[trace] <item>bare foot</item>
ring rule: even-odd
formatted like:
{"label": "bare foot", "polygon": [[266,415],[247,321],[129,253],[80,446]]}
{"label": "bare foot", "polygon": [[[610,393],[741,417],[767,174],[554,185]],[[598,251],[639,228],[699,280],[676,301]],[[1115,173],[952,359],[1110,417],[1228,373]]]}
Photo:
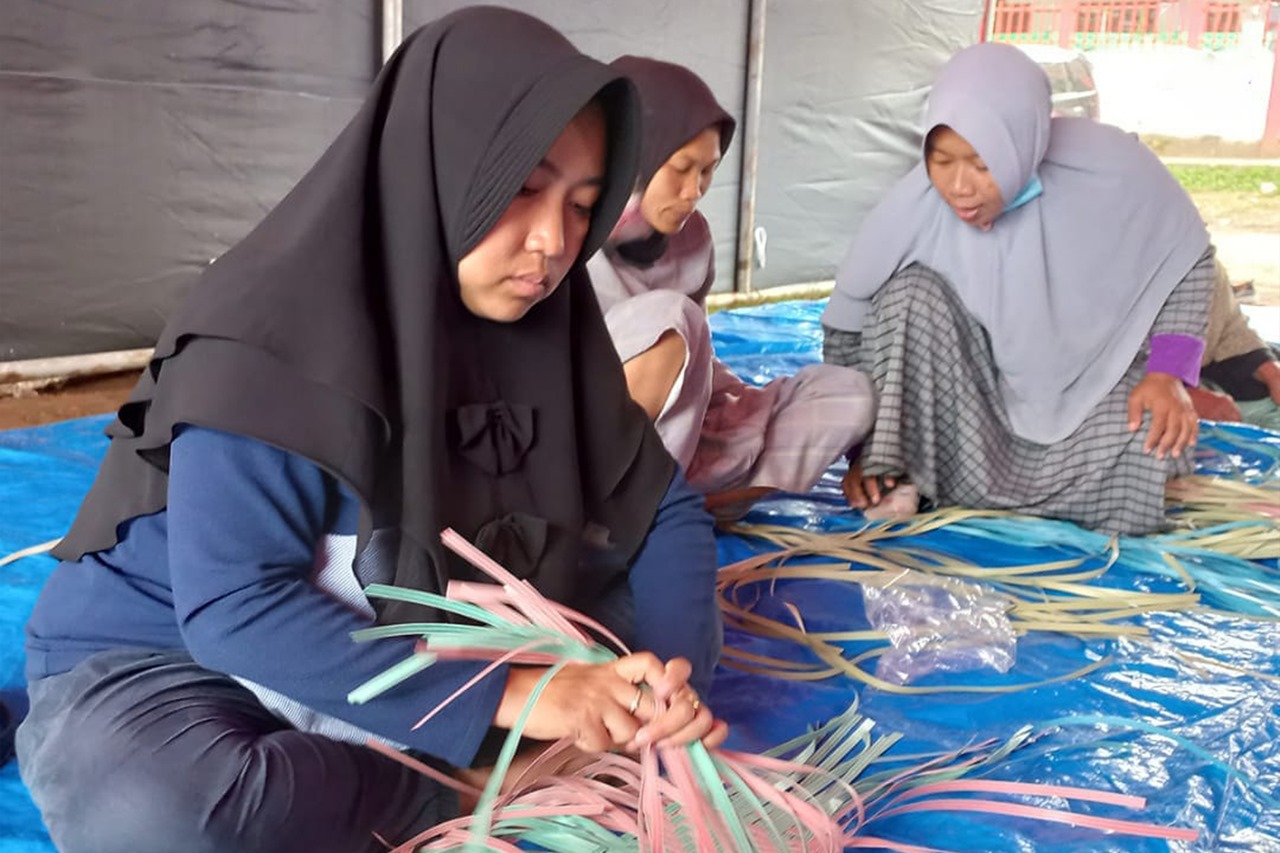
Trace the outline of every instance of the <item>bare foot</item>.
{"label": "bare foot", "polygon": [[866,519],[878,521],[883,520],[901,521],[913,517],[917,512],[919,507],[920,495],[918,488],[910,482],[900,482],[885,494],[877,505],[865,509],[863,514]]}

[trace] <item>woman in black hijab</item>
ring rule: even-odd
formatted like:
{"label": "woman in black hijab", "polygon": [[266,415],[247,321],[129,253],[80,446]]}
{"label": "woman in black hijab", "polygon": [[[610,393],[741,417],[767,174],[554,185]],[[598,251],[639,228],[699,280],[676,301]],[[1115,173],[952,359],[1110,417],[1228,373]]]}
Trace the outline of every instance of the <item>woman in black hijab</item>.
{"label": "woman in black hijab", "polygon": [[166,327],[149,368],[109,431],[112,446],[27,628],[31,713],[17,736],[22,772],[60,851],[344,851],[381,848],[374,838],[402,839],[458,811],[453,794],[361,745],[370,736],[409,747],[451,768],[472,764],[489,729],[511,726],[543,669],[503,666],[415,732],[411,723],[480,670],[474,662],[441,662],[363,707],[345,703],[351,689],[410,653],[411,640],[354,646],[351,630],[417,616],[410,608],[375,611],[360,589],[374,580],[434,591],[475,574],[438,545],[439,530],[452,526],[556,601],[597,612],[643,651],[602,666],[571,665],[549,683],[524,732],[534,740],[574,736],[583,749],[633,748],[656,739],[722,741],[726,730],[699,701],[719,652],[714,540],[699,496],[684,483],[627,386],[580,262],[602,242],[624,204],[635,175],[638,109],[631,84],[531,17],[495,8],[458,11],[415,33],[386,65],[364,106],[318,163],[251,234],[210,267]]}

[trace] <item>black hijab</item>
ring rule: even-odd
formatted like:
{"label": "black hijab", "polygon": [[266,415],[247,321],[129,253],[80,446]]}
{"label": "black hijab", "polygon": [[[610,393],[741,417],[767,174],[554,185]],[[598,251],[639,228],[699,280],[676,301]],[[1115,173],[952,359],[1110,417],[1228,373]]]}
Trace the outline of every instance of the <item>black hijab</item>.
{"label": "black hijab", "polygon": [[[630,78],[639,91],[643,118],[637,191],[642,192],[659,169],[673,154],[705,129],[715,126],[719,129],[721,156],[729,149],[736,126],[735,120],[717,101],[710,89],[700,77],[686,67],[650,58],[627,55],[613,61],[610,66]],[[651,266],[666,251],[668,236],[655,231],[647,236],[618,244],[611,249],[625,260],[639,266]]]}
{"label": "black hijab", "polygon": [[[115,544],[120,523],[166,506],[168,450],[176,424],[193,423],[251,437],[306,457],[345,482],[361,500],[360,546],[375,528],[397,530],[394,583],[440,591],[449,577],[471,577],[471,572],[439,546],[440,529],[451,525],[556,600],[578,605],[611,579],[580,570],[583,539],[613,550],[614,566],[624,566],[642,542],[674,467],[642,410],[630,401],[622,370],[581,263],[607,236],[633,186],[638,132],[635,93],[619,73],[581,54],[556,31],[524,13],[485,7],[460,10],[420,29],[388,60],[360,111],[314,167],[254,231],[207,269],[161,335],[152,361],[108,432],[112,442],[97,480],[56,555],[68,560]],[[460,301],[457,262],[484,238],[567,123],[594,98],[603,106],[609,131],[606,182],[579,259],[557,291],[515,323],[494,323],[471,314]],[[391,606],[384,618],[408,618],[408,609]]]}

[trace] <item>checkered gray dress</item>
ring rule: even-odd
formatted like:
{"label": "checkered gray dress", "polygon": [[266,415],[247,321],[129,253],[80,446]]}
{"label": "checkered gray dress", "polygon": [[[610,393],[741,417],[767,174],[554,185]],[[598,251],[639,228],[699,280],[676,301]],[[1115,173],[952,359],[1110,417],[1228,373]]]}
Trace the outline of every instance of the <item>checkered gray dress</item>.
{"label": "checkered gray dress", "polygon": [[[1160,460],[1141,451],[1147,430],[1128,432],[1127,395],[1144,376],[1148,350],[1145,344],[1118,385],[1102,400],[1073,434],[1052,445],[1036,444],[1013,433],[999,399],[993,358],[985,331],[942,277],[925,266],[913,264],[892,277],[874,298],[862,334],[825,328],[824,361],[861,368],[870,375],[881,395],[873,434],[864,446],[862,461],[865,475],[906,473],[923,494],[938,504],[999,509],[1070,520],[1106,532],[1141,534],[1161,528],[1166,479],[1191,471],[1191,454]],[[1171,294],[1152,327],[1152,333],[1204,336],[1214,276],[1212,247]]]}

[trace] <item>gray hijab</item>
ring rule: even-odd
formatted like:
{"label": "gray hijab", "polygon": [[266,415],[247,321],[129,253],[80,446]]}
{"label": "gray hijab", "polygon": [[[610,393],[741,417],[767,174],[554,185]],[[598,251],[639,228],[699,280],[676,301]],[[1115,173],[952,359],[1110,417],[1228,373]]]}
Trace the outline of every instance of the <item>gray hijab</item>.
{"label": "gray hijab", "polygon": [[1045,73],[1017,48],[985,42],[957,53],[940,71],[926,106],[924,135],[944,124],[965,138],[983,159],[1007,204],[1038,176],[1043,194],[1000,215],[986,233],[960,220],[931,185],[923,161],[904,177],[870,214],[838,270],[835,291],[822,320],[831,327],[860,331],[872,297],[895,272],[917,261],[944,276],[987,331],[999,377],[1001,398],[1015,433],[1037,443],[1050,444],[1069,436],[1120,380],[1142,346],[1163,303],[1207,249],[1209,237],[1194,204],[1152,152],[1131,134],[1084,119],[1050,118],[1051,90]]}

